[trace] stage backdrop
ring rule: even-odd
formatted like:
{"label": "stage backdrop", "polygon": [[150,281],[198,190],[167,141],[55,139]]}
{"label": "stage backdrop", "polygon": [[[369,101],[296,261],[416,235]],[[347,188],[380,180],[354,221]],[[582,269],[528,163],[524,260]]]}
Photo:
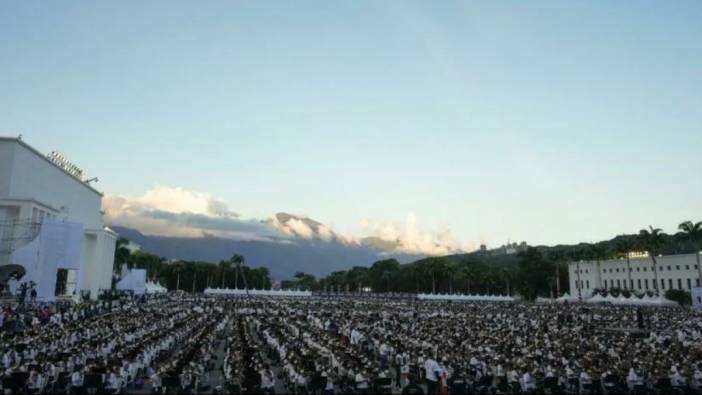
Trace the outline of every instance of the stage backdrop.
{"label": "stage backdrop", "polygon": [[137,295],[143,295],[146,291],[146,269],[133,269],[128,271],[126,275],[117,283],[116,288],[122,290],[129,290],[133,291]]}
{"label": "stage backdrop", "polygon": [[13,255],[13,262],[23,266],[26,270],[26,274],[20,279],[20,283],[32,281],[36,283],[37,299],[43,301],[55,301],[55,296],[57,269],[69,269],[76,270],[78,274],[77,289],[81,289],[84,281],[84,263],[81,258],[81,251],[84,234],[84,230],[82,224],[77,223],[45,220],[42,224],[37,237],[26,245],[16,250]]}

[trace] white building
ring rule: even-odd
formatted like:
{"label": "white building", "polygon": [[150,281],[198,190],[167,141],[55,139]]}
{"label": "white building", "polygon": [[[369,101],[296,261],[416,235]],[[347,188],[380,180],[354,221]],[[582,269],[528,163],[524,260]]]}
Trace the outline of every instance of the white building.
{"label": "white building", "polygon": [[[61,289],[62,294],[74,294],[73,290],[90,292],[92,298],[96,298],[100,289],[110,289],[115,246],[117,235],[105,226],[101,210],[102,194],[82,179],[82,172],[73,165],[60,158],[50,159],[18,138],[0,137],[0,265],[11,263],[19,264],[28,268],[28,277],[34,269],[36,277],[44,280],[45,292],[55,293],[57,276],[69,284]],[[55,284],[49,284],[52,278]]]}
{"label": "white building", "polygon": [[642,292],[659,288],[662,294],[668,289],[677,289],[691,292],[693,288],[701,286],[695,254],[682,254],[656,257],[658,272],[658,283],[655,283],[656,274],[653,268],[653,263],[651,257],[639,255],[629,259],[629,267],[625,258],[609,260],[594,261],[569,262],[569,278],[571,294],[577,297],[579,288],[583,298],[590,297],[595,289],[604,289],[619,288]]}

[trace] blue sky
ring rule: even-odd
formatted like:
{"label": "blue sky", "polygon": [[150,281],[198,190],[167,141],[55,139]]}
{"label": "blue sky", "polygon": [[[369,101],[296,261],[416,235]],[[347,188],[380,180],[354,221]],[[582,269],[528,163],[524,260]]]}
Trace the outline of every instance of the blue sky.
{"label": "blue sky", "polygon": [[211,194],[246,217],[264,218],[279,210],[308,215],[343,233],[359,234],[362,219],[373,223],[402,222],[412,212],[421,228],[433,233],[448,230],[459,243],[499,245],[509,239],[537,243],[595,241],[653,224],[671,231],[682,219],[702,220],[702,110],[702,2],[675,2],[359,1],[53,2],[7,1],[0,3],[0,135],[23,133],[26,141],[43,151],[59,149],[99,180],[98,188],[112,194],[140,196],[158,184]]}

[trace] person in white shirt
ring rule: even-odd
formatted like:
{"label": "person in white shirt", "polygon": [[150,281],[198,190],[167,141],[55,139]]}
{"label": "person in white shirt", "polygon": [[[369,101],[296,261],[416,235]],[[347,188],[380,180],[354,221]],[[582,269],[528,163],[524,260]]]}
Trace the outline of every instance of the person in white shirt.
{"label": "person in white shirt", "polygon": [[83,375],[81,371],[77,369],[72,373],[71,378],[71,385],[73,388],[75,393],[76,392],[80,392],[80,388],[81,390],[83,386]]}
{"label": "person in white shirt", "polygon": [[522,377],[522,381],[523,389],[524,392],[530,392],[536,390],[536,381],[529,371],[525,369],[525,372]]}
{"label": "person in white shirt", "polygon": [[118,377],[115,373],[114,371],[110,371],[107,378],[106,382],[105,387],[110,393],[118,393],[120,390],[120,381]]}
{"label": "person in white shirt", "polygon": [[367,372],[363,371],[365,372],[360,372],[356,374],[355,379],[356,387],[360,394],[368,394],[369,392],[369,384],[368,379],[365,374]]}
{"label": "person in white shirt", "polygon": [[262,391],[266,394],[271,394],[275,393],[275,381],[274,375],[270,368],[267,365],[264,369],[259,372],[261,379],[261,387]]}
{"label": "person in white shirt", "polygon": [[161,393],[162,385],[162,381],[160,375],[158,371],[156,371],[151,375],[150,379],[154,393],[158,394]]}
{"label": "person in white shirt", "polygon": [[637,374],[636,370],[632,367],[629,371],[627,378],[627,382],[629,389],[629,390],[633,390],[635,386],[642,385],[643,385],[643,378],[642,378]]}
{"label": "person in white shirt", "polygon": [[440,378],[441,368],[437,362],[431,357],[428,357],[424,363],[425,377],[426,383],[428,388],[427,393],[431,395],[437,394],[439,389],[438,383]]}

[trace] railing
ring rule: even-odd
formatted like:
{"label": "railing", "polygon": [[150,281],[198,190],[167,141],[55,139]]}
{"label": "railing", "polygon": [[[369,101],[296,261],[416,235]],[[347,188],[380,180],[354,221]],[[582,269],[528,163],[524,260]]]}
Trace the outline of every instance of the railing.
{"label": "railing", "polygon": [[5,221],[0,221],[0,263],[10,263],[8,262],[3,262],[3,258],[8,257],[18,249],[34,240],[38,235],[41,228],[41,223],[36,221],[28,220],[7,220]]}

